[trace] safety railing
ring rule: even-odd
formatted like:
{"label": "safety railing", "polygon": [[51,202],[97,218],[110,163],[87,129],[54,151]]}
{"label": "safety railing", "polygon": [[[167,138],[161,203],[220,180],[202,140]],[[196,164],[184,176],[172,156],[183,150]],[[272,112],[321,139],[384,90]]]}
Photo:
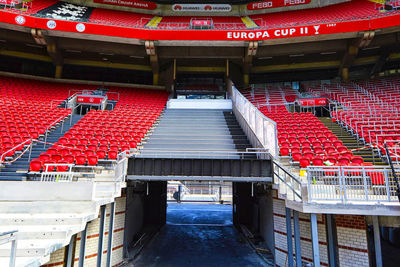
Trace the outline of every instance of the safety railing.
{"label": "safety railing", "polygon": [[0,233],[0,246],[8,243],[11,242],[10,256],[9,263],[9,267],[14,267],[15,265],[16,260],[17,242],[17,230],[12,231],[4,232]]}
{"label": "safety railing", "polygon": [[[61,104],[64,100],[65,102],[65,99],[54,99],[52,100],[51,101],[51,108],[53,108],[53,103],[56,102],[61,102]],[[59,105],[54,106],[56,107]]]}
{"label": "safety railing", "polygon": [[44,166],[44,170],[41,174],[40,181],[45,182],[69,182],[73,181],[74,173],[72,169],[74,166],[74,164],[54,163],[45,163]]}
{"label": "safety railing", "polygon": [[[77,181],[83,178],[86,179],[95,178],[96,172],[102,171],[104,168],[104,166],[92,165],[80,165],[65,163],[45,163],[43,171],[39,173],[32,172],[31,174],[33,175],[32,180],[38,180],[42,182],[70,182]],[[110,161],[111,166],[111,170],[114,170],[114,182],[125,182],[127,173],[128,165],[128,158],[129,154],[125,153],[120,153],[119,158],[115,161]]]}
{"label": "safety railing", "polygon": [[129,158],[125,157],[120,160],[117,161],[115,166],[114,169],[114,173],[115,181],[118,182],[125,182],[126,180],[128,165],[128,159]]}
{"label": "safety railing", "polygon": [[12,148],[1,154],[0,159],[0,166],[3,166],[4,160],[9,153],[13,151],[18,151],[16,150],[22,146],[26,147],[24,146],[27,144],[29,144],[29,146],[22,151],[23,152],[11,161],[5,163],[11,163],[19,159],[20,158],[29,150],[29,160],[28,158],[29,162],[31,158],[31,153],[33,144],[33,141],[37,141],[34,139],[29,138],[31,139],[27,139],[19,144],[18,144]]}
{"label": "safety railing", "polygon": [[273,178],[274,184],[278,185],[280,193],[285,194],[288,200],[299,201],[303,201],[302,192],[304,187],[299,177],[297,177],[291,172],[277,162],[273,160],[274,173]]}
{"label": "safety railing", "polygon": [[[66,117],[64,116],[60,116],[59,118],[54,121],[46,128],[45,133],[43,148],[46,148],[47,140],[48,135],[50,131],[48,130],[50,129],[56,124],[60,122],[62,122],[61,133],[63,130],[64,123],[63,119]],[[72,118],[72,115],[71,116]]]}
{"label": "safety railing", "polygon": [[232,85],[232,96],[231,96],[234,108],[234,112],[236,109],[257,138],[262,147],[268,149],[269,153],[274,157],[278,156],[277,126],[275,122],[264,115],[245,97]]}
{"label": "safety railing", "polygon": [[134,155],[136,157],[153,157],[158,158],[162,157],[171,158],[178,156],[181,158],[205,158],[203,157],[212,158],[216,158],[239,159],[252,158],[263,159],[267,158],[270,154],[269,150],[261,148],[256,150],[252,151],[252,149],[247,149],[244,151],[222,150],[216,151],[218,150],[206,150],[208,149],[200,150],[189,150],[169,149],[146,149],[145,153]]}
{"label": "safety railing", "polygon": [[352,202],[395,202],[399,201],[396,192],[396,183],[391,169],[386,167],[370,166],[324,166],[322,167],[312,166],[307,167],[307,197],[309,202],[318,201],[323,201]]}

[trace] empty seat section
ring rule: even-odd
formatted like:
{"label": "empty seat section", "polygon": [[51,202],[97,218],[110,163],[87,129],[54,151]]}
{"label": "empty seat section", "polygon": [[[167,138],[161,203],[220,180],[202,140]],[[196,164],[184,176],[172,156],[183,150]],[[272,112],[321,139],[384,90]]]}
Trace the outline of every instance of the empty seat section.
{"label": "empty seat section", "polygon": [[56,152],[62,156],[58,162],[65,161],[79,165],[97,165],[98,161],[111,160],[116,160],[119,153],[135,149],[160,115],[166,104],[168,97],[166,92],[125,88],[111,88],[107,93],[107,98],[118,101],[113,110],[91,110],[60,139],[58,144],[48,149],[52,153]]}
{"label": "empty seat section", "polygon": [[[287,111],[285,104],[295,101],[297,93],[289,87],[270,87],[263,85],[254,85],[251,90],[246,90],[243,93],[263,114],[277,123],[278,135],[278,140],[281,156],[290,157],[291,161],[300,165],[300,167],[305,168],[310,165],[314,165],[319,166],[323,164],[332,165],[350,165],[352,154],[324,124],[313,114],[309,112],[304,112],[300,113]],[[343,159],[338,163],[338,159],[348,154],[350,154],[348,160]],[[354,160],[361,164],[362,158],[358,158]]]}
{"label": "empty seat section", "polygon": [[[30,144],[30,139],[37,139],[53,126],[65,119],[71,113],[71,109],[59,108],[58,105],[68,98],[69,91],[64,84],[57,84],[26,79],[20,79],[0,76],[0,154],[6,153],[5,157],[13,157],[15,152],[23,150],[25,146]],[[2,161],[6,158],[3,156]]]}

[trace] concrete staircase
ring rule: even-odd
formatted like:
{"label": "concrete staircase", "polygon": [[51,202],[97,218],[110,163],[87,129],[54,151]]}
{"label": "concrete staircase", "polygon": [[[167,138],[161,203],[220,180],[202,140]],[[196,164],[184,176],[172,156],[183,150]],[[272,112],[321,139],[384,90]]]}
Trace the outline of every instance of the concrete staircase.
{"label": "concrete staircase", "polygon": [[[14,180],[21,181],[26,180],[29,169],[29,150],[23,156],[16,161],[10,164],[8,164],[4,167],[0,169],[0,180]],[[47,143],[54,143],[58,141],[60,137],[61,137],[81,119],[84,116],[76,115],[72,115],[72,122],[70,126],[70,119],[64,119],[64,126],[62,123],[58,123],[52,130],[50,134],[48,134],[47,139]],[[30,157],[31,160],[39,157],[40,153],[46,152],[50,145],[46,145],[45,148],[43,143],[37,143],[32,146],[32,151]],[[44,138],[43,136],[38,139],[44,142]]]}
{"label": "concrete staircase", "polygon": [[333,132],[343,143],[349,150],[360,149],[353,151],[353,154],[357,156],[361,156],[365,162],[372,163],[375,165],[383,166],[387,166],[387,163],[382,160],[377,154],[373,152],[371,148],[364,147],[363,143],[358,141],[356,137],[355,137],[349,133],[342,127],[338,123],[332,122],[331,118],[327,117],[322,117],[318,119]]}
{"label": "concrete staircase", "polygon": [[[3,181],[0,190],[0,232],[17,230],[17,237],[16,266],[40,266],[50,260],[50,254],[69,244],[72,236],[84,230],[87,223],[92,220],[98,218],[100,207],[115,201],[115,197],[121,197],[121,189],[126,186],[125,182],[115,180],[113,171],[107,170],[89,180],[66,183],[58,182],[16,181]],[[0,245],[0,266],[8,266],[11,247],[11,243]]]}
{"label": "concrete staircase", "polygon": [[158,125],[152,133],[148,140],[144,142],[144,146],[138,157],[157,157],[180,158],[184,157],[205,158],[240,158],[240,152],[245,150],[251,147],[246,136],[240,127],[233,113],[229,110],[181,109],[166,109],[162,116]]}

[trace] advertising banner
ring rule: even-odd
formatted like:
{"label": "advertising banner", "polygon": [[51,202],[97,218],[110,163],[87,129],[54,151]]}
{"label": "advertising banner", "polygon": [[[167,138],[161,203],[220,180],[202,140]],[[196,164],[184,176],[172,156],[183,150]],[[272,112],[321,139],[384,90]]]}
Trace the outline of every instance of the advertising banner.
{"label": "advertising banner", "polygon": [[248,4],[247,7],[248,10],[257,10],[274,8],[281,7],[292,6],[309,4],[312,0],[271,0],[269,1],[253,2]]}
{"label": "advertising banner", "polygon": [[328,104],[328,102],[326,98],[307,98],[303,99],[298,99],[299,104],[302,106],[324,106]]}
{"label": "advertising banner", "polygon": [[176,4],[172,5],[172,10],[176,12],[228,12],[232,10],[232,6],[228,4]]}
{"label": "advertising banner", "polygon": [[157,8],[157,4],[152,2],[143,1],[137,0],[94,0],[94,3],[123,6],[142,9],[146,9],[153,10]]}

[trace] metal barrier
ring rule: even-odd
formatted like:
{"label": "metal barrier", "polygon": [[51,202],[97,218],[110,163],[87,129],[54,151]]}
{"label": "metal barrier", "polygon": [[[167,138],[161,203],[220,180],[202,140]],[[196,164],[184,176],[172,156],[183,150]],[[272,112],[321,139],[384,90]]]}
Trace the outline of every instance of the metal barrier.
{"label": "metal barrier", "polygon": [[43,148],[46,148],[47,140],[48,135],[50,131],[48,130],[56,124],[60,122],[62,123],[61,132],[63,131],[64,122],[64,118],[67,116],[60,116],[59,118],[54,121],[46,128],[45,133],[44,144]]}
{"label": "metal barrier", "polygon": [[16,233],[17,235],[17,230],[12,231],[4,232],[0,233],[0,246],[7,243],[11,242],[10,257],[9,263],[9,267],[13,267],[15,266],[16,258],[17,242],[17,238]]}
{"label": "metal barrier", "polygon": [[117,161],[117,162],[114,169],[115,175],[114,173],[115,181],[125,182],[126,180],[128,165],[128,159],[129,158],[125,157],[122,159]]}
{"label": "metal barrier", "polygon": [[[41,176],[40,181],[45,182],[69,182],[73,181],[74,173],[72,169],[74,166],[74,164],[54,163],[49,163],[47,164],[43,164],[45,165],[45,169],[41,174]],[[58,169],[63,168],[64,168],[67,167],[67,171],[61,171]]]}
{"label": "metal barrier", "polygon": [[298,201],[303,201],[302,192],[304,187],[300,179],[300,178],[294,176],[291,172],[275,161],[273,161],[274,171],[274,184],[275,184],[279,185],[279,189],[280,193],[286,194],[286,198],[289,200]]}
{"label": "metal barrier", "polygon": [[355,201],[390,202],[397,202],[396,185],[394,177],[391,169],[386,167],[370,166],[360,167],[362,166],[335,166],[325,167],[309,166],[307,169],[307,181],[308,201],[336,201],[340,202]]}
{"label": "metal barrier", "polygon": [[[243,118],[262,146],[264,148],[268,149],[269,153],[274,157],[279,156],[278,149],[277,130],[277,126],[275,122],[264,115],[245,97],[232,85],[232,94],[231,96],[234,107],[234,111],[237,110]],[[255,146],[255,144],[252,145]]]}

